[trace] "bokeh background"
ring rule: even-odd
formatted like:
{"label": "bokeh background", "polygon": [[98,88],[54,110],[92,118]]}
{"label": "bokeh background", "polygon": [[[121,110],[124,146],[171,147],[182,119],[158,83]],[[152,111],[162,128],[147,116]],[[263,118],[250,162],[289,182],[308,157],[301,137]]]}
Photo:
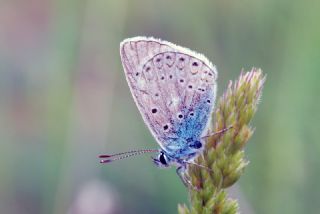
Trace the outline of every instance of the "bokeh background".
{"label": "bokeh background", "polygon": [[125,38],[140,35],[152,36],[164,39],[203,53],[217,65],[219,73],[218,92],[220,96],[230,80],[237,78],[242,68],[247,70],[254,66],[262,68],[267,75],[262,101],[252,124],[257,130],[245,149],[250,163],[241,179],[230,192],[239,200],[242,213],[320,213],[320,158],[319,127],[320,93],[320,1],[276,0],[209,1],[103,0],[86,1],[82,0],[1,0],[0,5],[0,206],[1,213],[48,214],[63,214],[177,213],[177,203],[188,203],[187,191],[175,173],[175,169],[161,170],[152,165],[149,155],[138,157],[108,165],[98,164],[97,154],[124,151],[140,148],[157,148],[157,144],[145,126],[134,103],[125,80],[119,54],[119,43]]}

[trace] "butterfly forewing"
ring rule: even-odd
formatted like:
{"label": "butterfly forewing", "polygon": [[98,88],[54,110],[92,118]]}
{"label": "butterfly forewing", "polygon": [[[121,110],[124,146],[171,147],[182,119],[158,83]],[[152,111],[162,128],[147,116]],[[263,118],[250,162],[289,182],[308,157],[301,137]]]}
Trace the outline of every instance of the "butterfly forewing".
{"label": "butterfly forewing", "polygon": [[120,46],[121,58],[130,90],[145,122],[160,145],[162,149],[167,150],[169,145],[175,142],[167,139],[175,139],[193,137],[199,137],[204,131],[214,104],[216,89],[216,85],[217,71],[206,58],[187,49],[175,45],[171,43],[150,38],[140,37],[123,40]]}

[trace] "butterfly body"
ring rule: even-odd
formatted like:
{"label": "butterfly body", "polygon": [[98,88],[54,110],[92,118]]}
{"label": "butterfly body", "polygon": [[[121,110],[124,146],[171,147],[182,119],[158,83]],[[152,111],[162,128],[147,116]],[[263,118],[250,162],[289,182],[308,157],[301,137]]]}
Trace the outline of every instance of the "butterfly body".
{"label": "butterfly body", "polygon": [[142,37],[135,37],[124,40],[120,45],[120,54],[126,77],[132,95],[145,122],[161,148],[158,159],[154,159],[155,162],[166,166],[177,165],[178,167],[185,166],[185,163],[195,157],[203,147],[204,143],[202,137],[207,134],[207,127],[209,118],[213,109],[216,93],[216,86],[217,72],[215,67],[202,55],[194,52],[186,48],[181,47],[168,42],[152,38]]}

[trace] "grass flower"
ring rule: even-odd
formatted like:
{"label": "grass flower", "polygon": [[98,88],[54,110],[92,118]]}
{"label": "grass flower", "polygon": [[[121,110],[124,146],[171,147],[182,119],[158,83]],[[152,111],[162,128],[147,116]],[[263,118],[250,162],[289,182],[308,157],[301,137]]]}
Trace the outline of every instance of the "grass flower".
{"label": "grass flower", "polygon": [[255,130],[249,125],[257,109],[265,79],[265,77],[260,69],[253,68],[250,72],[241,72],[239,79],[234,82],[230,81],[227,90],[219,100],[212,116],[212,120],[210,128],[210,133],[215,133],[229,127],[233,127],[224,132],[212,136],[207,139],[206,146],[203,152],[195,159],[195,163],[209,168],[210,170],[192,165],[188,165],[187,171],[186,175],[192,184],[193,188],[189,188],[190,201],[191,205],[189,209],[186,205],[179,205],[178,210],[180,214],[233,214],[238,212],[238,205],[236,201],[227,197],[226,189],[232,185],[239,179],[248,163],[245,158],[244,147],[252,135]]}

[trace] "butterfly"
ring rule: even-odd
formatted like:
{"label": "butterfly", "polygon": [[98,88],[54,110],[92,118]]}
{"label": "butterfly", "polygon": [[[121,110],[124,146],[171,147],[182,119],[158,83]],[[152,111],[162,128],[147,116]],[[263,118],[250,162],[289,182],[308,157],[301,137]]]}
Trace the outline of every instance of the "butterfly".
{"label": "butterfly", "polygon": [[217,77],[217,68],[204,56],[188,49],[169,42],[147,37],[134,37],[123,40],[120,45],[120,54],[123,67],[125,72],[125,76],[134,100],[141,114],[144,121],[159,145],[161,149],[149,149],[132,151],[108,155],[100,155],[101,163],[108,163],[117,160],[140,154],[152,152],[158,152],[157,158],[153,158],[153,162],[160,167],[168,167],[173,165],[177,167],[177,173],[185,184],[189,183],[184,176],[185,169],[187,164],[196,164],[191,162],[200,152],[204,148],[205,138],[208,132],[208,122],[214,107],[216,97]]}

